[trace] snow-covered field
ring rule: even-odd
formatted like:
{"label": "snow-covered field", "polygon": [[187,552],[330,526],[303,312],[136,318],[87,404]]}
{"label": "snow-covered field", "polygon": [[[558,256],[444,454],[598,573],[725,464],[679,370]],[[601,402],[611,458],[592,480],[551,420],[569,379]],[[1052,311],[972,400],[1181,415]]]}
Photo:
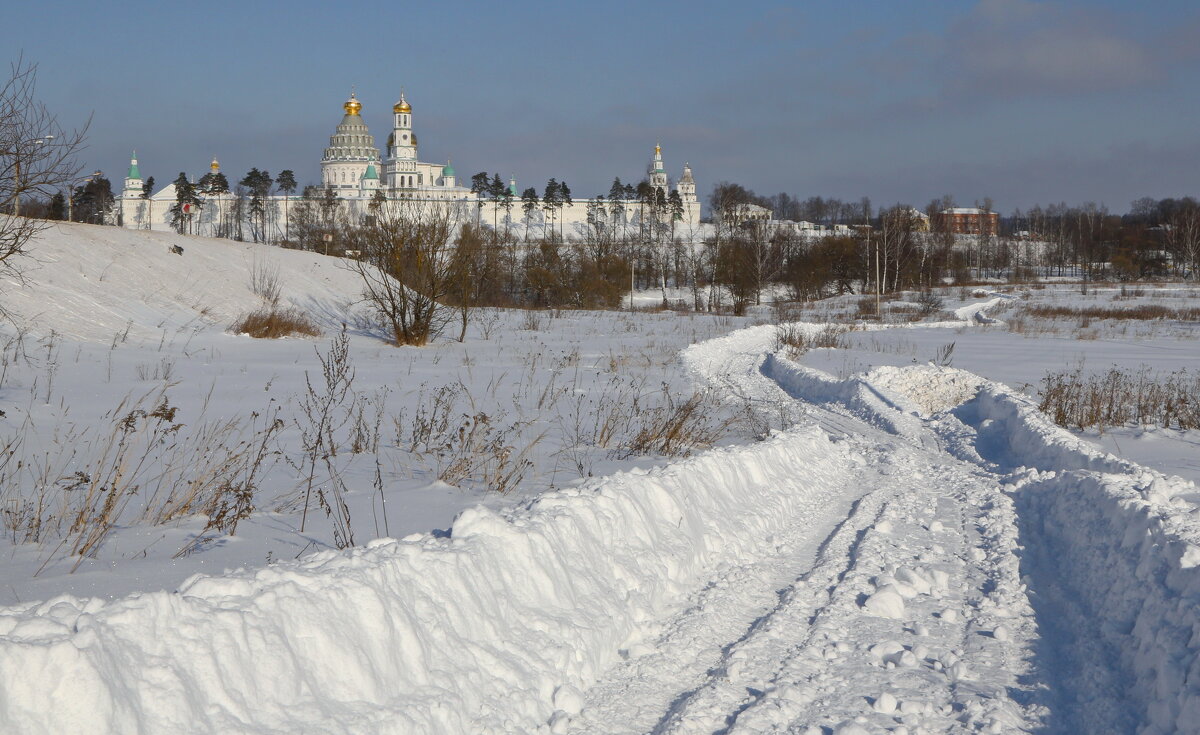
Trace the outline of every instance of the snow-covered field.
{"label": "snow-covered field", "polygon": [[[482,313],[467,341],[406,350],[384,346],[356,316],[354,277],[330,259],[243,244],[66,225],[39,241],[27,288],[6,287],[2,303],[29,331],[7,330],[0,397],[8,463],[4,467],[6,608],[0,609],[0,718],[9,732],[681,733],[1200,732],[1200,572],[1200,490],[1182,475],[1195,468],[1196,432],[1119,428],[1100,437],[1115,454],[1048,422],[1031,398],[1045,372],[1084,366],[1194,367],[1200,354],[1194,323],[1104,324],[1011,327],[1023,303],[1089,300],[1066,287],[1000,295],[949,292],[942,321],[847,332],[842,349],[778,350],[776,327],[748,320],[667,314]],[[254,509],[231,534],[215,532],[192,506],[163,519],[169,487],[213,475],[216,446],[254,446],[280,418],[253,483]],[[355,375],[334,458],[306,470],[306,375],[317,384],[344,322]],[[259,303],[248,274],[277,267],[285,301],[316,315],[327,335],[267,343],[226,333],[229,323]],[[706,421],[691,428],[720,446],[671,459],[639,439],[656,418],[696,396]],[[134,485],[83,560],[69,552],[87,535],[72,527],[89,486],[102,493]],[[350,520],[312,505],[301,533],[302,493],[309,478],[329,495],[342,488]],[[529,462],[508,494],[489,492],[520,457]],[[1135,297],[1197,305],[1188,290]],[[333,549],[348,528],[358,545]]]}

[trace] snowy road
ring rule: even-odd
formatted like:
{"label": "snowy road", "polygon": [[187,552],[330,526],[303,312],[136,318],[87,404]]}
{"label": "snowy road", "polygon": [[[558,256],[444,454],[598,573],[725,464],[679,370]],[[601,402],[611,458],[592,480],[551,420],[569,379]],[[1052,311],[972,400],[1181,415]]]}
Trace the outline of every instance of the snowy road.
{"label": "snowy road", "polygon": [[[1136,668],[1113,642],[1113,621],[1095,615],[1065,560],[1076,554],[1066,529],[1044,528],[1036,500],[1015,504],[1020,488],[1045,481],[1056,492],[1063,484],[1024,469],[1023,461],[986,431],[995,419],[944,414],[925,419],[895,401],[952,408],[984,382],[956,371],[928,369],[890,370],[872,382],[831,380],[767,354],[766,330],[748,330],[691,351],[695,372],[747,400],[795,415],[829,433],[844,453],[863,459],[777,537],[774,552],[752,562],[724,568],[627,661],[585,693],[585,706],[569,732],[654,733],[878,732],[1133,732],[1145,723],[1128,684]],[[1163,730],[1195,731],[1200,723],[1174,709]],[[1074,470],[1069,450],[1056,453],[1040,447],[1066,470]],[[1103,468],[1127,477],[1132,467]]]}
{"label": "snowy road", "polygon": [[717,386],[761,420],[791,427],[755,444],[719,449],[659,469],[622,473],[501,511],[474,508],[458,516],[449,536],[416,535],[257,570],[194,579],[177,592],[140,595],[107,603],[67,597],[0,611],[0,715],[13,732],[702,733],[1200,732],[1200,524],[1195,486],[1102,453],[1054,426],[1025,397],[966,372],[929,366],[887,367],[841,381],[772,354],[773,328],[761,326],[694,346],[683,357],[697,381]]}
{"label": "snowy road", "polygon": [[[708,379],[736,387],[738,394],[762,404],[787,403],[832,437],[841,451],[859,460],[777,536],[773,553],[748,563],[725,568],[664,625],[652,644],[586,693],[586,705],[571,732],[744,733],[803,731],[807,726],[852,729],[886,726],[940,732],[963,729],[1002,731],[1034,728],[1046,711],[1039,698],[1029,642],[1037,627],[1017,576],[1013,508],[1001,478],[946,453],[934,428],[904,417],[873,416],[893,432],[856,417],[846,405],[820,406],[789,395],[761,371],[764,334],[750,330],[730,338],[719,353],[710,345],[690,356]],[[894,433],[896,422],[906,424],[906,434]]]}
{"label": "snowy road", "polygon": [[[993,479],[969,466],[906,443],[863,424],[859,433],[841,440],[844,449],[863,458],[862,465],[829,490],[829,502],[795,518],[792,526],[777,539],[776,554],[724,570],[665,626],[648,654],[621,665],[614,675],[590,689],[576,732],[747,733],[786,731],[793,725],[837,725],[858,718],[939,732],[970,726],[1031,727],[1038,711],[1018,675],[1028,669],[1024,641],[1035,626],[1021,596],[1000,593],[1016,579],[994,579],[998,565],[979,565],[975,560],[1011,552],[1011,544],[979,532],[996,524],[991,516],[1011,514],[1011,506]],[[875,615],[864,615],[864,606],[885,574],[896,580],[900,596],[878,595]],[[846,427],[838,415],[821,417]]]}

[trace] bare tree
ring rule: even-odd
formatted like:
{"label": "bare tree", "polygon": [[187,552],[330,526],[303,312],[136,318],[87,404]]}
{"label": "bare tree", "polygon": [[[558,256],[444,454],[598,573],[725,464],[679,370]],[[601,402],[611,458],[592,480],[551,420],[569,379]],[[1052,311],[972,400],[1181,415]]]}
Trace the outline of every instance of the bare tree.
{"label": "bare tree", "polygon": [[374,311],[377,318],[397,345],[423,345],[441,332],[453,315],[453,310],[446,305],[446,299],[453,295],[459,271],[455,255],[454,241],[459,222],[459,214],[449,201],[396,200],[381,207],[374,222],[346,233],[360,254],[348,264],[362,278],[365,299]]}
{"label": "bare tree", "polygon": [[1165,230],[1168,248],[1177,264],[1183,264],[1183,272],[1194,281],[1200,278],[1200,204],[1189,197],[1178,201],[1167,218]]}
{"label": "bare tree", "polygon": [[36,97],[36,65],[19,58],[11,64],[9,79],[0,86],[0,213],[0,273],[19,276],[15,261],[16,256],[22,255],[29,240],[47,225],[46,221],[20,217],[21,196],[51,197],[55,191],[68,188],[75,180],[81,168],[75,157],[82,150],[89,121],[81,129],[67,132],[60,127],[55,116]]}

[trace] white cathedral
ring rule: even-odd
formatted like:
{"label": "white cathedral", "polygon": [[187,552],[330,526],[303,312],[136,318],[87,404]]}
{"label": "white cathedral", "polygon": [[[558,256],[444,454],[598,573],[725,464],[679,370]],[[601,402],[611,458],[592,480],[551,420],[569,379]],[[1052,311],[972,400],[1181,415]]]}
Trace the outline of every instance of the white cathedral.
{"label": "white cathedral", "polygon": [[[594,217],[619,218],[624,225],[636,224],[642,212],[630,202],[620,209],[605,200],[578,199],[548,213],[541,207],[525,211],[514,178],[507,183],[513,205],[507,208],[460,185],[452,165],[422,162],[418,157],[417,137],[413,129],[413,110],[403,93],[392,109],[392,130],[387,139],[386,157],[382,157],[361,114],[362,106],[353,92],[343,106],[344,114],[322,156],[320,188],[331,191],[350,218],[366,216],[372,203],[382,197],[388,201],[409,200],[444,202],[457,209],[460,215],[488,226],[504,226],[539,234],[549,225],[569,235],[583,231]],[[120,224],[126,228],[171,230],[171,208],[176,202],[175,186],[171,183],[146,197],[135,152],[118,201]],[[699,228],[700,208],[690,167],[686,163],[676,185],[683,211],[673,227],[680,237],[691,237]],[[201,195],[200,211],[194,215],[192,232],[204,235],[215,235],[223,214],[232,210],[234,194]],[[286,229],[287,204],[301,201],[303,197],[278,194],[267,198],[268,231],[279,238]],[[666,194],[670,186],[658,145],[648,171],[648,183]],[[220,173],[219,161],[213,159],[209,172]]]}

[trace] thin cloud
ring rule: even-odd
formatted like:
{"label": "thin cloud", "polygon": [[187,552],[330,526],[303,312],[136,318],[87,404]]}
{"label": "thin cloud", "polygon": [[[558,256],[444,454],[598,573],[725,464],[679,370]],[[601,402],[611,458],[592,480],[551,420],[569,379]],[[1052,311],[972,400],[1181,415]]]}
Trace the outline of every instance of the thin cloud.
{"label": "thin cloud", "polygon": [[1121,89],[1158,80],[1162,74],[1146,44],[1107,25],[1099,12],[1025,0],[983,0],[966,16],[948,27],[939,66],[949,74],[944,88],[949,96],[984,95],[1009,98],[1029,95],[1086,93]]}

